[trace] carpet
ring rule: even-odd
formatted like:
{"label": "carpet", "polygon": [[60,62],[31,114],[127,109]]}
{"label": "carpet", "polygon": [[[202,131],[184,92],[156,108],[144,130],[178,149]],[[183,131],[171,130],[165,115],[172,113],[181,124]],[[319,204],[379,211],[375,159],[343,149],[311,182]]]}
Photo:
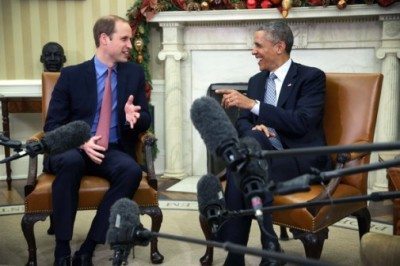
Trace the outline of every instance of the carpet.
{"label": "carpet", "polygon": [[[358,231],[334,226],[330,226],[329,238],[325,242],[321,258],[321,261],[332,263],[336,265],[360,265]],[[24,265],[27,261],[28,252],[26,243],[20,228],[21,214],[0,216],[0,265]],[[164,218],[160,232],[195,238],[204,239],[198,220],[198,210],[183,210],[178,208],[176,204],[174,209],[171,202],[166,202],[171,208],[163,208]],[[204,254],[205,248],[200,245],[159,238],[159,250],[165,257],[163,265],[199,265],[198,259]],[[53,265],[54,237],[46,234],[48,219],[44,222],[37,222],[35,228],[38,261],[38,265]],[[91,211],[80,211],[77,215],[73,238],[71,245],[73,252],[78,248],[85,237],[95,212]],[[130,255],[128,265],[152,265],[150,261],[150,247],[135,247],[135,258]],[[109,258],[113,255],[108,245],[101,245],[95,250],[94,265],[111,265]],[[290,239],[289,241],[281,241],[281,245],[287,254],[293,255],[304,256],[303,246],[299,240]],[[249,246],[259,248],[259,228],[254,220],[251,232]],[[222,265],[227,251],[215,248],[214,265]],[[253,256],[246,256],[246,266],[258,265],[260,258]],[[150,219],[146,216],[141,216],[141,221],[146,228],[150,228]]]}

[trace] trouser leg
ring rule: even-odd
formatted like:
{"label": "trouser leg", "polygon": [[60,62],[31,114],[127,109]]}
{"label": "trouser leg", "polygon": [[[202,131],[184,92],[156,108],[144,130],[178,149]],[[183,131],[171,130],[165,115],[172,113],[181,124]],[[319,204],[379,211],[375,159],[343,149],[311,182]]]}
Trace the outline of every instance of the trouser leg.
{"label": "trouser leg", "polygon": [[90,230],[87,237],[97,243],[104,243],[109,224],[110,209],[113,204],[119,199],[126,197],[131,199],[138,188],[141,180],[142,174],[140,166],[135,162],[133,158],[117,149],[110,149],[106,152],[106,156],[101,165],[92,165],[88,170],[94,174],[102,176],[110,182],[110,186],[97,210],[95,217],[93,220]]}
{"label": "trouser leg", "polygon": [[85,162],[79,150],[75,149],[72,149],[63,153],[55,155],[49,157],[45,163],[45,170],[48,170],[56,175],[56,177],[52,185],[52,196],[53,218],[55,234],[56,239],[61,240],[71,240],[73,232],[73,228],[78,204],[78,192],[80,184],[80,181],[84,172],[85,166]]}

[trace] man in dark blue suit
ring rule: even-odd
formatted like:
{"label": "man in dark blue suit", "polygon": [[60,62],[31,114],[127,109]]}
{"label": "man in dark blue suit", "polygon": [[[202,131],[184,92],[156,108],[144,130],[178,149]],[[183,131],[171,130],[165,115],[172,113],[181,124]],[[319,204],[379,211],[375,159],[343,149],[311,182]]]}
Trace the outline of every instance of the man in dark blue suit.
{"label": "man in dark blue suit", "polygon": [[[53,217],[56,241],[54,265],[71,265],[71,259],[70,241],[72,237],[78,202],[78,192],[82,175],[96,175],[106,178],[110,183],[110,188],[105,195],[92,222],[87,238],[73,257],[72,265],[92,265],[92,256],[97,244],[105,242],[105,237],[108,226],[110,208],[114,202],[123,197],[132,197],[138,188],[142,174],[141,168],[129,154],[133,154],[135,138],[142,132],[149,128],[151,120],[145,95],[145,79],[144,72],[141,67],[128,61],[130,55],[132,31],[128,21],[116,16],[107,16],[99,19],[95,24],[93,30],[96,47],[96,52],[93,59],[78,65],[63,68],[52,95],[45,124],[44,131],[51,131],[74,120],[82,120],[91,125],[92,138],[79,148],[69,150],[63,153],[51,156],[44,162],[45,170],[55,174],[56,178],[52,187]],[[104,95],[106,88],[110,88],[111,103],[109,124],[107,134],[99,134],[98,128]]]}
{"label": "man in dark blue suit", "polygon": [[[241,108],[241,113],[236,123],[236,127],[240,137],[250,136],[255,138],[264,150],[285,149],[326,145],[322,122],[325,92],[325,74],[319,69],[302,65],[292,61],[290,54],[293,43],[293,33],[287,24],[283,22],[272,22],[262,27],[255,32],[252,53],[257,59],[261,71],[249,79],[247,97],[235,90],[221,90],[216,92],[223,94],[222,104],[225,108],[236,107]],[[308,155],[295,157],[273,158],[268,160],[268,176],[275,181],[284,181],[308,172],[312,166],[322,170],[330,167],[330,159],[326,156]],[[223,241],[228,241],[247,246],[251,223],[251,217],[240,217],[228,221],[221,229],[221,237]],[[250,204],[244,199],[241,190],[234,185],[233,177],[228,174],[227,186],[225,193],[227,208],[233,210],[247,209]],[[266,231],[261,233],[261,241],[263,249],[271,251],[282,251],[272,226],[271,214],[263,214],[263,226]],[[244,255],[229,253],[224,265],[244,265]],[[262,258],[260,265],[281,265],[281,262],[268,258]],[[265,192],[263,206],[268,206],[272,204],[273,197],[270,192]]]}

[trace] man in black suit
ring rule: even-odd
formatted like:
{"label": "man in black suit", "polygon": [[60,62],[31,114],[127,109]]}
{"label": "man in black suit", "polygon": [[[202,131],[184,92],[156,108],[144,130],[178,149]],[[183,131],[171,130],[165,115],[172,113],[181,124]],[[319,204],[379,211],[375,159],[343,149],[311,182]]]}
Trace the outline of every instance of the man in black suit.
{"label": "man in black suit", "polygon": [[[216,92],[223,95],[221,104],[226,108],[235,107],[241,108],[241,113],[236,123],[236,127],[240,137],[249,136],[255,138],[264,150],[285,149],[326,145],[322,122],[325,92],[325,74],[319,69],[302,65],[292,61],[290,54],[293,43],[293,34],[289,26],[283,22],[272,22],[258,29],[254,35],[254,47],[251,52],[257,59],[261,71],[249,79],[247,97],[235,90],[221,90]],[[273,158],[268,160],[268,176],[275,181],[284,181],[295,177],[309,171],[311,167],[326,169],[330,166],[329,158],[325,156],[308,155],[295,157]],[[221,235],[222,240],[244,245],[247,245],[251,222],[251,217],[240,217],[228,221],[221,229]],[[239,188],[235,186],[229,174],[225,193],[227,208],[233,210],[247,209],[250,205],[245,201]],[[281,251],[276,235],[273,229],[271,215],[263,214],[263,226],[266,231],[261,234],[262,248],[271,251]],[[244,255],[229,253],[224,265],[244,265]],[[260,265],[280,265],[281,262],[268,258],[263,258]],[[270,192],[265,192],[264,207],[272,204],[273,197]]]}
{"label": "man in black suit", "polygon": [[[142,174],[141,168],[129,154],[133,154],[133,143],[138,134],[149,128],[151,120],[145,95],[145,79],[144,72],[140,66],[128,61],[130,55],[132,31],[128,21],[116,16],[108,16],[98,19],[93,28],[96,50],[95,56],[90,60],[78,65],[63,68],[52,95],[45,124],[44,131],[51,131],[71,121],[82,120],[88,123],[91,127],[92,137],[79,148],[69,150],[63,153],[51,156],[44,162],[45,170],[55,174],[56,178],[52,187],[53,217],[56,241],[54,265],[71,265],[70,241],[72,237],[74,223],[78,202],[78,192],[82,176],[87,174],[102,176],[110,182],[110,188],[105,195],[98,209],[86,239],[72,259],[72,265],[92,265],[92,256],[97,244],[105,242],[105,237],[108,226],[110,208],[114,202],[123,197],[131,198],[138,188]],[[110,92],[111,103],[109,103],[111,116],[106,134],[97,133],[100,119],[103,99],[106,90]]]}

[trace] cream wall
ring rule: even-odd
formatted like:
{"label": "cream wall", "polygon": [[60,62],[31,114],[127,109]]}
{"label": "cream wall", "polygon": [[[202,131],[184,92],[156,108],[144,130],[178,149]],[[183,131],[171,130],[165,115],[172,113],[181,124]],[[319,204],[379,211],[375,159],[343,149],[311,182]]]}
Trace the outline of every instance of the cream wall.
{"label": "cream wall", "polygon": [[50,41],[54,41],[60,43],[64,48],[67,59],[65,66],[79,63],[92,57],[94,53],[94,43],[92,35],[92,27],[96,19],[101,16],[111,14],[115,14],[125,18],[127,11],[133,4],[134,0],[13,0],[0,0],[0,80],[25,79],[39,79],[43,68],[40,58],[42,48],[44,44]]}
{"label": "cream wall", "polygon": [[[0,93],[17,90],[22,93],[24,88],[28,90],[30,94],[34,92],[40,93],[40,80],[44,65],[39,61],[43,45],[50,41],[59,42],[64,48],[67,60],[64,66],[73,65],[89,59],[94,55],[95,47],[92,35],[92,27],[97,18],[104,15],[115,14],[125,18],[128,10],[133,4],[135,0],[0,0]],[[22,141],[42,129],[39,114],[9,114],[11,138]],[[150,65],[153,79],[163,79],[163,67],[156,57],[160,49],[161,32],[157,25],[152,24],[151,33],[150,53],[152,61]],[[26,178],[28,157],[24,157],[18,160],[12,161],[12,178]],[[154,88],[152,99],[157,101],[161,96],[160,82],[153,82]],[[157,169],[163,169],[163,152],[161,148],[158,162],[160,166],[155,165]],[[0,180],[5,179],[5,165],[0,163]],[[161,116],[157,115],[157,132],[163,124]],[[0,147],[0,159],[5,158],[3,147]],[[162,145],[163,140],[159,139],[159,144]],[[21,86],[17,84],[26,84],[26,86]]]}

